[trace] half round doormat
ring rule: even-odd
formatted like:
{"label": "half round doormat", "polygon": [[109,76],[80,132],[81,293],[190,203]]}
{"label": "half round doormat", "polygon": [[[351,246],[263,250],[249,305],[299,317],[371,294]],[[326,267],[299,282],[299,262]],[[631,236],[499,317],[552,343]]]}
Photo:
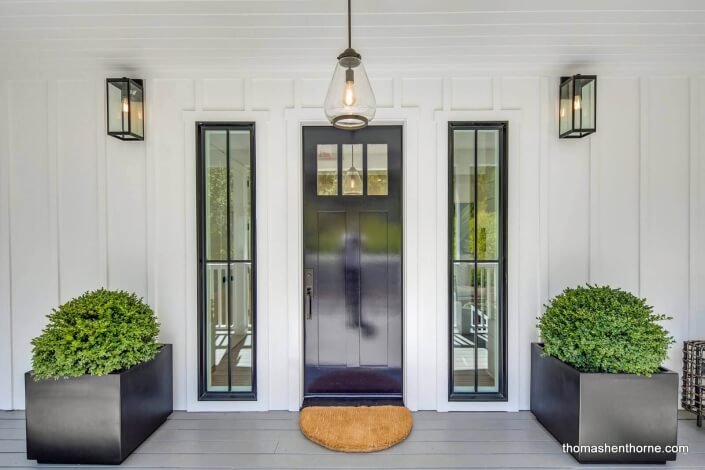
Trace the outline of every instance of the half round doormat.
{"label": "half round doormat", "polygon": [[413,420],[411,412],[407,408],[399,406],[313,406],[304,408],[300,414],[300,427],[304,435],[310,440],[328,449],[344,452],[374,452],[388,448],[404,440],[411,432]]}

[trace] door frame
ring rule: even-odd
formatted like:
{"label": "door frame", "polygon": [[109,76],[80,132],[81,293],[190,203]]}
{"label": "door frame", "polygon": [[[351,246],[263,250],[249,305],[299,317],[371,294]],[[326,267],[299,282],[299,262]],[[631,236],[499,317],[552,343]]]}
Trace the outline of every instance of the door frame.
{"label": "door frame", "polygon": [[[320,108],[296,108],[285,111],[287,146],[287,192],[288,196],[287,217],[288,233],[296,235],[289,238],[287,250],[287,288],[289,344],[289,360],[292,365],[289,369],[288,406],[290,411],[298,411],[303,403],[304,393],[304,334],[302,293],[303,289],[303,157],[302,150],[303,126],[326,126],[331,124],[321,118],[323,114]],[[403,398],[406,406],[413,410],[417,408],[418,375],[417,310],[415,299],[410,299],[411,292],[416,292],[416,270],[407,267],[416,266],[417,252],[417,240],[413,229],[407,229],[410,219],[417,224],[418,200],[408,198],[407,182],[418,174],[418,126],[419,114],[417,109],[388,108],[378,110],[373,126],[391,125],[402,126],[402,248],[402,348]]]}
{"label": "door frame", "polygon": [[[357,400],[361,399],[382,400],[388,399],[393,400],[403,399],[405,394],[403,377],[404,371],[404,295],[404,283],[402,282],[400,293],[400,304],[402,313],[401,320],[401,363],[402,381],[400,397],[383,394],[356,395],[343,393],[339,394],[321,394],[321,396],[309,395],[308,399]],[[400,215],[401,235],[401,259],[400,266],[403,282],[404,264],[404,241],[405,225],[403,203],[405,198],[404,173],[404,157],[405,149],[404,145],[405,129],[404,125],[386,122],[382,124],[372,124],[366,127],[376,127],[380,128],[386,126],[400,128],[402,132],[400,161],[401,171],[401,186],[399,195],[401,211]],[[302,311],[301,324],[302,330],[303,368],[304,374],[302,378],[302,389],[305,388],[306,330],[306,322]],[[303,148],[303,135],[305,127],[324,127],[334,131],[338,130],[328,124],[321,126],[315,126],[311,124],[300,127],[301,137],[301,177],[303,182],[304,173]],[[301,237],[301,254],[302,270],[304,265],[303,231],[304,199],[304,189],[302,184],[302,205],[300,214],[302,218]],[[342,172],[339,176],[339,184],[344,176],[345,168],[344,164],[340,166]],[[361,165],[360,174],[364,178],[368,169]],[[300,294],[303,300],[303,287]],[[366,181],[362,187],[367,187]],[[340,193],[337,197],[344,197]],[[339,157],[342,159],[342,152]]]}

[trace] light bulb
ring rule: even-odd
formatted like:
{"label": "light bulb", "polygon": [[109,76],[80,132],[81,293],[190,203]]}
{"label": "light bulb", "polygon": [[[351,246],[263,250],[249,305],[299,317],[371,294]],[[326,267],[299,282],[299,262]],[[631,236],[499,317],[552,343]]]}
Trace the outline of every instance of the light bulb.
{"label": "light bulb", "polygon": [[122,102],[122,109],[123,113],[128,113],[129,111],[129,107],[128,102],[125,98]]}
{"label": "light bulb", "polygon": [[561,106],[560,113],[560,117],[563,118],[565,117],[565,107]]}
{"label": "light bulb", "polygon": [[349,67],[346,71],[346,81],[343,98],[343,104],[348,107],[353,106],[356,102],[355,90],[354,85],[354,71]]}
{"label": "light bulb", "polygon": [[580,96],[575,96],[574,101],[574,110],[580,110],[581,108],[581,101]]}

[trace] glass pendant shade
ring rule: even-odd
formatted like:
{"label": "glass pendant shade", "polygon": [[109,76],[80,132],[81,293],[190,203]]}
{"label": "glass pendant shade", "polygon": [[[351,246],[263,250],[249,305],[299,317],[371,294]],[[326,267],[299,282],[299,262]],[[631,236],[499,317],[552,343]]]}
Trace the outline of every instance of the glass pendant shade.
{"label": "glass pendant shade", "polygon": [[343,53],[337,62],[324,104],[326,117],[336,127],[344,129],[356,129],[364,127],[373,119],[376,111],[376,100],[363,64],[360,59],[352,60]]}
{"label": "glass pendant shade", "polygon": [[363,185],[362,178],[359,171],[353,165],[345,171],[344,175],[343,186],[343,195],[362,195],[362,187]]}

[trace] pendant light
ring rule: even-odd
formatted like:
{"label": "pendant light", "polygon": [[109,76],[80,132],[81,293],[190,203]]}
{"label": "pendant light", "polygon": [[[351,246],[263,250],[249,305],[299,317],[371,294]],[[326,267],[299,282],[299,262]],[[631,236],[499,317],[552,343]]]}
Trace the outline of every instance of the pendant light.
{"label": "pendant light", "polygon": [[348,47],[337,58],[333,76],[326,97],[324,107],[327,118],[335,127],[343,129],[359,129],[365,127],[374,117],[376,109],[376,100],[359,53],[351,47],[351,0],[348,0]]}
{"label": "pendant light", "polygon": [[351,166],[346,170],[345,170],[343,182],[343,195],[362,195],[362,178],[359,171],[355,166],[355,152],[354,154],[355,145],[350,145],[351,159]]}

